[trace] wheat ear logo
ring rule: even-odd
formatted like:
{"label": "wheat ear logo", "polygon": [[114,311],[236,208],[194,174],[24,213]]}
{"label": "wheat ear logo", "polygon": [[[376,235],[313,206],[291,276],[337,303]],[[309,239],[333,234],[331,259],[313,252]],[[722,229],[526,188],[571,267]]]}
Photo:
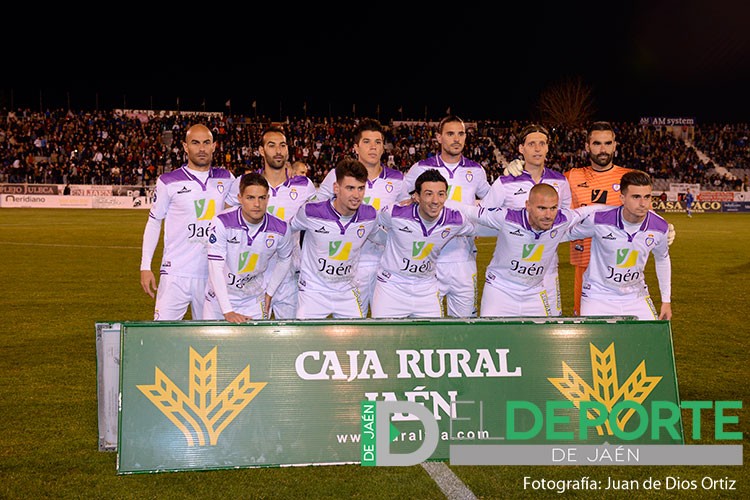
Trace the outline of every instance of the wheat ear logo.
{"label": "wheat ear logo", "polygon": [[618,249],[616,256],[616,266],[619,268],[627,268],[635,266],[639,255],[637,250],[632,250],[626,248],[622,249]]}
{"label": "wheat ear logo", "polygon": [[[568,400],[573,402],[576,408],[580,408],[581,401],[596,401],[604,405],[609,413],[620,399],[632,401],[642,404],[663,377],[659,376],[647,376],[645,361],[641,362],[621,386],[618,382],[615,349],[614,342],[602,352],[590,343],[591,364],[594,383],[593,388],[563,361],[562,364],[563,376],[559,378],[547,378]],[[625,425],[635,412],[631,407],[617,415],[617,424],[620,430],[624,430]],[[596,427],[600,437],[606,431],[609,436],[613,434],[608,418],[605,424]],[[599,418],[599,413],[595,407],[588,411],[595,418]]]}
{"label": "wheat ear logo", "polygon": [[524,244],[522,252],[522,260],[532,262],[537,262],[541,261],[544,250],[544,244]]}
{"label": "wheat ear logo", "polygon": [[206,356],[201,356],[191,346],[190,350],[189,387],[189,397],[156,366],[155,371],[155,383],[150,385],[137,385],[138,389],[183,433],[189,447],[206,445],[206,437],[211,446],[215,446],[221,433],[239,414],[267,384],[267,382],[250,382],[250,366],[248,364],[220,394],[217,389],[217,347],[213,348]]}
{"label": "wheat ear logo", "polygon": [[197,220],[211,220],[215,215],[215,201],[212,199],[200,199],[194,201],[194,204]]}

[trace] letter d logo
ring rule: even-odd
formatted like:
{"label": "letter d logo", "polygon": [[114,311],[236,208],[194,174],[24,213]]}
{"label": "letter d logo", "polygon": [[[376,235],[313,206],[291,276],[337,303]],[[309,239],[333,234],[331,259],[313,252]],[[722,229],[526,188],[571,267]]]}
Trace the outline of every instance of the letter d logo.
{"label": "letter d logo", "polygon": [[[437,422],[432,413],[423,406],[417,403],[406,401],[376,401],[375,406],[375,466],[409,466],[418,464],[427,460],[437,448],[439,436],[439,430]],[[390,453],[390,446],[391,442],[390,435],[391,415],[397,413],[409,413],[415,416],[423,425],[425,439],[418,450],[408,453]]]}

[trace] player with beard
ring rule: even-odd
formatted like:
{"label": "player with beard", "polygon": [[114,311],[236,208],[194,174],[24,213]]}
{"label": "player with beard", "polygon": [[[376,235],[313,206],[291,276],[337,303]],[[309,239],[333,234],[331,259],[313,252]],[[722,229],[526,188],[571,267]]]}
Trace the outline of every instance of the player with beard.
{"label": "player with beard", "polygon": [[[268,182],[270,188],[267,212],[286,222],[293,217],[304,203],[314,199],[317,191],[314,184],[308,177],[296,176],[286,168],[289,157],[288,143],[284,129],[271,125],[262,132],[259,152],[265,167],[259,172]],[[300,233],[296,231],[293,235],[294,245],[291,268],[288,275],[279,286],[271,302],[274,319],[292,319],[296,317],[297,301],[297,280],[299,275],[300,255]],[[227,201],[227,206],[239,206],[238,194],[241,177],[240,175],[232,185]],[[269,277],[276,263],[275,258],[269,265]]]}
{"label": "player with beard", "polygon": [[[590,166],[571,169],[565,173],[570,186],[572,197],[571,207],[576,208],[596,203],[617,206],[621,205],[620,188],[620,180],[624,174],[632,170],[612,164],[616,148],[615,133],[611,123],[603,121],[593,122],[589,129],[585,146],[590,160]],[[583,276],[589,263],[590,258],[591,238],[571,241],[570,246],[570,262],[575,268],[574,295],[574,315],[579,317],[580,311]]]}

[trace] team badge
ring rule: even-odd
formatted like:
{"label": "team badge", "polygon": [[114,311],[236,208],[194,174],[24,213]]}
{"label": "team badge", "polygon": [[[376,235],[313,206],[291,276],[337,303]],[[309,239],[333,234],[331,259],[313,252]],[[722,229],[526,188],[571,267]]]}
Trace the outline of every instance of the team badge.
{"label": "team badge", "polygon": [[217,185],[217,190],[219,193],[223,193],[224,191],[224,186],[222,182],[220,180]]}
{"label": "team badge", "polygon": [[443,230],[441,234],[441,237],[445,239],[446,238],[450,235],[450,228],[447,228]]}
{"label": "team badge", "polygon": [[467,181],[468,182],[472,182],[473,178],[473,175],[471,171],[469,171],[471,170],[467,171],[465,177]]}
{"label": "team badge", "polygon": [[649,246],[649,247],[653,245],[655,240],[654,239],[653,234],[649,234],[646,239],[645,242],[646,245]]}
{"label": "team badge", "polygon": [[364,236],[365,230],[364,226],[360,226],[357,230],[357,232],[356,233],[359,238],[361,238]]}
{"label": "team badge", "polygon": [[388,182],[385,187],[386,192],[390,193],[393,191],[393,187],[392,183]]}
{"label": "team badge", "polygon": [[296,199],[298,196],[298,194],[296,190],[294,189],[292,189],[289,194],[289,195],[292,200],[296,200]]}
{"label": "team badge", "polygon": [[275,241],[274,236],[270,234],[269,234],[265,242],[267,248],[271,248],[274,245]]}
{"label": "team badge", "polygon": [[618,192],[620,191],[620,184],[618,183],[614,184],[612,186],[613,191]]}
{"label": "team badge", "polygon": [[550,233],[550,238],[555,238],[557,234],[557,229],[553,229]]}

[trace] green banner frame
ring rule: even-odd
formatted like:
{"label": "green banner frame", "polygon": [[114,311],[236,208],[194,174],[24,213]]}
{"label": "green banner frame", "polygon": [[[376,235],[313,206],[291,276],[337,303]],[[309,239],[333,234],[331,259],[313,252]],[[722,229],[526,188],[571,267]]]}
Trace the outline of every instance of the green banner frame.
{"label": "green banner frame", "polygon": [[[222,322],[122,322],[117,474],[273,466],[360,463],[361,401],[366,400],[414,401],[433,411],[442,436],[430,460],[448,460],[450,444],[535,444],[574,443],[685,444],[680,411],[670,433],[663,427],[655,438],[651,433],[650,408],[655,401],[680,406],[670,322],[611,318],[593,319],[562,319],[372,320],[265,321],[239,325]],[[607,425],[593,426],[581,432],[577,405],[584,400],[603,402],[608,408],[624,400],[635,401],[650,413],[620,412],[622,429],[630,433],[625,441]],[[393,415],[391,451],[406,453],[418,449],[423,438],[421,423],[407,414]],[[540,421],[531,411],[515,411],[513,428],[525,437],[508,441],[508,401],[537,407],[544,417],[540,432],[531,434]],[[559,408],[567,400],[571,408]],[[555,408],[545,413],[551,401]]]}

